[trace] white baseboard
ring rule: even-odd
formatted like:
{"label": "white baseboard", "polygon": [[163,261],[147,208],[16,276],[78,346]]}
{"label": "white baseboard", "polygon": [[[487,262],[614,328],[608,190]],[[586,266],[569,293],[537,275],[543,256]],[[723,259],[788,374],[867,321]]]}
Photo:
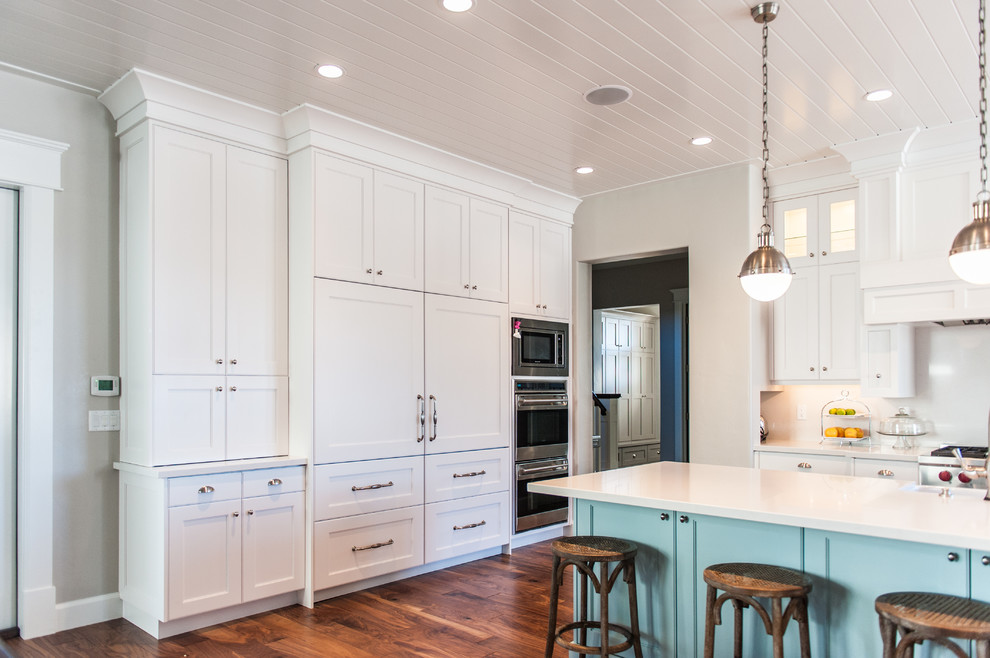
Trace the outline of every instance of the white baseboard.
{"label": "white baseboard", "polygon": [[55,607],[56,617],[56,632],[116,619],[122,617],[122,602],[117,592],[58,604]]}
{"label": "white baseboard", "polygon": [[511,549],[515,549],[545,540],[573,534],[573,527],[569,524],[559,524],[557,525],[532,530],[517,534],[512,535],[510,542]]}

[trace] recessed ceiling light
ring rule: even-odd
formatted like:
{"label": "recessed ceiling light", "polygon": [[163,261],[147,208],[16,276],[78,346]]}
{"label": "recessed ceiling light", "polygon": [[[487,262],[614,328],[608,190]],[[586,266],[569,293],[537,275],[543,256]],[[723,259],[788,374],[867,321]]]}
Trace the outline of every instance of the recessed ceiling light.
{"label": "recessed ceiling light", "polygon": [[697,146],[702,146],[710,144],[714,140],[708,136],[700,136],[691,139],[691,144]]}
{"label": "recessed ceiling light", "polygon": [[893,92],[888,89],[880,89],[871,91],[864,95],[865,100],[872,102],[877,102],[889,99],[893,96]]}
{"label": "recessed ceiling light", "polygon": [[341,66],[333,64],[325,64],[323,65],[318,65],[316,68],[318,74],[324,77],[333,79],[338,78],[344,75],[344,70]]}
{"label": "recessed ceiling light", "polygon": [[593,172],[594,168],[590,166],[578,166],[574,171],[579,174],[589,174]]}
{"label": "recessed ceiling light", "polygon": [[475,0],[442,0],[441,4],[446,10],[458,13],[467,11],[473,8],[475,4]]}
{"label": "recessed ceiling light", "polygon": [[591,90],[585,93],[584,97],[587,102],[596,105],[613,105],[627,101],[631,97],[632,92],[629,88],[618,85],[604,85]]}

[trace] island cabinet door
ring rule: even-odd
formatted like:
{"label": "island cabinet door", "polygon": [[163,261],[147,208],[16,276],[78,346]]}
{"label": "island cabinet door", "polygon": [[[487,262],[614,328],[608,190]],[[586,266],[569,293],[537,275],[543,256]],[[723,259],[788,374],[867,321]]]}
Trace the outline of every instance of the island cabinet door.
{"label": "island cabinet door", "polygon": [[[676,656],[703,656],[705,629],[705,611],[707,586],[703,579],[704,570],[711,565],[730,562],[755,562],[802,570],[802,528],[685,513],[675,513],[676,556],[677,646]],[[772,644],[758,615],[750,607],[743,611],[743,656],[772,656]],[[732,603],[726,603],[723,608],[723,623],[715,628],[715,657],[733,656]],[[798,632],[795,625],[785,635],[784,656],[800,656]],[[852,653],[830,655],[859,656],[880,655]],[[813,652],[814,657],[827,655],[822,651]]]}
{"label": "island cabinet door", "polygon": [[970,550],[971,560],[971,598],[986,602],[990,602],[990,551],[984,551]]}
{"label": "island cabinet door", "polygon": [[[676,516],[672,511],[645,508],[583,500],[576,500],[575,505],[576,535],[612,536],[634,542],[639,548],[636,563],[637,598],[642,647],[644,656],[668,657],[694,655],[677,651],[676,617],[679,606],[675,600],[674,544]],[[613,587],[609,601],[609,617],[620,624],[629,624],[628,592],[621,577]],[[592,614],[597,615],[597,603]]]}
{"label": "island cabinet door", "polygon": [[[968,593],[969,551],[956,547],[812,530],[805,530],[805,569],[815,582],[810,598],[812,656],[826,655],[826,646],[830,656],[878,656],[883,654],[874,599],[881,594],[900,591],[932,592],[966,597]],[[949,652],[926,644],[924,656],[952,656]]]}

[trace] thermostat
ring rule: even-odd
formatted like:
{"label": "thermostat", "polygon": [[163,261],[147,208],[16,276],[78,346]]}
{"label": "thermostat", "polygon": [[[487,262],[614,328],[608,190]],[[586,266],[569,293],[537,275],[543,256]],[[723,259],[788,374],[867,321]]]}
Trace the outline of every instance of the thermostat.
{"label": "thermostat", "polygon": [[91,379],[91,395],[96,396],[120,396],[119,377],[115,376],[106,375],[104,376],[93,376]]}

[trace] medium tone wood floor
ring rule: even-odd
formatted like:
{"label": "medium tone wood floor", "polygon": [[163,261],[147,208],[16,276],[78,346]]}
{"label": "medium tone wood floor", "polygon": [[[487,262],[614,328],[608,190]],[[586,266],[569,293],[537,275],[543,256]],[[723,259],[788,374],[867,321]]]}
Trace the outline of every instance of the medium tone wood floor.
{"label": "medium tone wood floor", "polygon": [[[451,658],[518,658],[543,655],[548,611],[551,561],[550,541],[516,549],[511,556],[496,556],[318,603],[313,609],[293,606],[158,641],[121,619],[66,631],[34,640],[8,639],[9,648],[18,658],[119,656],[136,657],[225,657],[324,656],[356,658],[378,658],[408,656]],[[562,597],[559,614],[561,619],[571,618],[570,597]]]}

